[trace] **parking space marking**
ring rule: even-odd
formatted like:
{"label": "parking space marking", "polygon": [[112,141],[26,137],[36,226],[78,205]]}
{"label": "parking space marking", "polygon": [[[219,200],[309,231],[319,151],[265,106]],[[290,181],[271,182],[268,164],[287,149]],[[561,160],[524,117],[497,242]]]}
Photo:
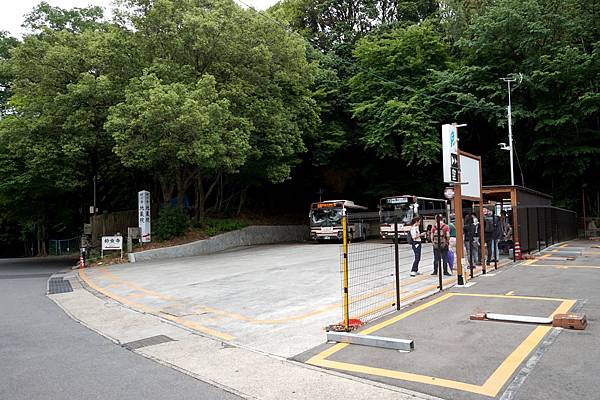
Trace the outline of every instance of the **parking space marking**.
{"label": "parking space marking", "polygon": [[[374,367],[358,364],[328,360],[327,358],[350,345],[345,343],[339,343],[310,358],[306,363],[321,367],[396,379],[465,391],[492,397],[497,395],[519,366],[538,345],[553,327],[547,326],[537,326],[499,366],[482,385],[478,385],[465,382],[439,378],[425,375]],[[555,314],[568,312],[575,304],[576,300],[558,298],[525,296],[460,293],[450,292],[406,312],[361,331],[359,334],[370,334],[435,305],[454,296],[477,297],[532,300],[551,301],[559,302],[559,305],[550,316],[551,319]]]}

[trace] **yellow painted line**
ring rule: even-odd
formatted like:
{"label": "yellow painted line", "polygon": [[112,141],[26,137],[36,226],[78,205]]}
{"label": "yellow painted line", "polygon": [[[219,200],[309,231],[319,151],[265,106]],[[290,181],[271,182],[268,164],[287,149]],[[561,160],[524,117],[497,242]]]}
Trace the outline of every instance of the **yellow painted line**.
{"label": "yellow painted line", "polygon": [[[438,288],[438,284],[436,284],[427,286],[415,292],[404,290],[401,291],[401,294],[406,293],[411,293],[406,296],[401,296],[401,303],[416,297],[424,293],[434,291]],[[395,304],[395,302],[389,302],[382,305],[372,309],[365,311],[360,314],[356,315],[352,315],[351,318],[360,319],[370,314],[374,314],[382,311],[391,306]],[[390,295],[384,297],[384,299],[395,298],[395,288]],[[455,279],[449,278],[445,280],[444,279],[443,284],[446,285],[450,283]]]}
{"label": "yellow painted line", "polygon": [[[500,365],[490,376],[483,385],[479,385],[429,376],[362,365],[328,360],[326,358],[347,347],[348,344],[339,343],[309,359],[307,363],[312,365],[340,370],[409,381],[460,390],[492,397],[496,396],[515,371],[543,339],[552,328],[548,326],[538,326],[533,331]],[[561,301],[561,303],[550,316],[550,318],[559,313],[567,313],[575,304],[577,300],[537,297],[504,295],[468,294],[460,293],[448,293],[440,297],[388,320],[360,332],[359,334],[369,334],[374,332],[445,300],[453,296],[472,296],[500,298]]]}
{"label": "yellow painted line", "polygon": [[385,327],[395,323],[412,315],[422,310],[426,309],[447,299],[453,295],[453,293],[447,293],[435,299],[414,308],[406,312],[382,322],[372,326],[360,332],[360,334],[366,335],[381,329]]}
{"label": "yellow painted line", "polygon": [[532,266],[539,267],[550,267],[566,269],[573,268],[577,268],[596,269],[600,269],[600,266],[588,265],[573,265],[569,264],[565,265],[557,264],[532,264]]}
{"label": "yellow painted line", "polygon": [[133,298],[142,298],[147,297],[143,294],[135,293],[130,293],[132,294],[127,294],[126,297]]}
{"label": "yellow painted line", "polygon": [[561,248],[568,247],[568,244],[563,244],[557,247]]}
{"label": "yellow painted line", "polygon": [[514,372],[525,359],[537,346],[543,339],[544,337],[552,328],[548,326],[537,326],[534,330],[502,363],[486,381],[481,387],[484,391],[482,394],[495,397],[504,385],[510,378]]}
{"label": "yellow painted line", "polygon": [[514,295],[514,291],[510,291],[505,294],[506,296],[510,296]]}
{"label": "yellow painted line", "polygon": [[[544,337],[552,328],[551,326],[538,326],[503,362],[486,381],[482,386],[486,391],[488,396],[496,396],[517,368],[536,347],[542,341]],[[564,300],[561,303],[550,316],[551,319],[555,314],[568,312],[576,302],[576,300]]]}
{"label": "yellow painted line", "polygon": [[558,298],[541,297],[529,296],[503,295],[495,294],[488,294],[466,293],[452,293],[452,295],[457,296],[475,297],[496,298],[522,299],[529,300],[553,301],[562,302],[570,299]]}
{"label": "yellow painted line", "polygon": [[326,360],[316,360],[310,359],[308,363],[316,366],[346,371],[366,374],[427,384],[437,386],[461,390],[484,395],[487,395],[485,389],[478,385],[471,384],[458,381],[444,379],[423,375],[392,370],[342,362]]}
{"label": "yellow painted line", "polygon": [[[260,324],[278,324],[298,320],[305,319],[310,317],[339,307],[340,303],[338,302],[322,308],[303,314],[280,319],[258,319],[231,312],[213,307],[203,305],[199,305],[192,307],[193,312],[198,310],[210,312],[233,319]],[[104,268],[99,268],[98,270],[109,279],[116,281],[133,289],[163,300],[181,304],[185,301],[142,287],[117,276],[108,271]]]}
{"label": "yellow painted line", "polygon": [[[217,308],[204,305],[196,305],[190,309],[195,312],[208,312],[223,316],[232,319],[257,324],[279,324],[306,319],[311,317],[334,309],[340,306],[340,301],[326,306],[303,314],[277,319],[259,319],[224,310]],[[109,285],[113,287],[120,285],[124,285],[130,288],[160,299],[166,301],[183,304],[184,301],[162,293],[142,287],[115,275],[104,267],[96,269],[109,279],[118,283]],[[368,293],[350,301],[351,304],[366,299],[387,293],[393,293],[389,298],[394,297],[395,292],[395,288],[389,289],[384,288],[372,293]],[[410,294],[402,299],[410,299],[419,295],[429,290],[437,288],[437,285],[432,285],[424,289]],[[452,283],[452,278],[444,280],[444,284]],[[422,280],[429,278],[426,276],[422,276],[416,279]],[[130,295],[127,297],[135,297],[140,298],[144,296]],[[410,293],[410,291],[402,290],[401,293]],[[410,283],[415,283],[415,279]],[[381,308],[389,306],[387,305]]]}
{"label": "yellow painted line", "polygon": [[[85,272],[85,269],[79,269],[79,276],[85,283],[93,289],[115,300],[132,308],[140,310],[151,314],[156,315],[161,311],[156,309],[127,299],[98,286],[89,278]],[[181,324],[182,325],[210,335],[225,340],[233,340],[235,337],[229,334],[217,331],[202,325],[177,317],[166,315],[161,313],[161,317]]]}
{"label": "yellow painted line", "polygon": [[536,260],[534,259],[530,259],[528,260],[523,262],[522,265],[528,266],[536,262]]}

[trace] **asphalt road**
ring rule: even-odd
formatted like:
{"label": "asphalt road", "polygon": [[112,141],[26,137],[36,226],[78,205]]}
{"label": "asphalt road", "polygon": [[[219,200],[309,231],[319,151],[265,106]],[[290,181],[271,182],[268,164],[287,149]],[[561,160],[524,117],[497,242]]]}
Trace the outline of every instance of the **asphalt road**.
{"label": "asphalt road", "polygon": [[64,312],[45,296],[46,282],[51,274],[73,264],[73,260],[50,258],[46,259],[0,259],[0,399],[12,400],[57,399],[158,399],[236,399],[240,397],[161,365],[116,345],[69,318]]}

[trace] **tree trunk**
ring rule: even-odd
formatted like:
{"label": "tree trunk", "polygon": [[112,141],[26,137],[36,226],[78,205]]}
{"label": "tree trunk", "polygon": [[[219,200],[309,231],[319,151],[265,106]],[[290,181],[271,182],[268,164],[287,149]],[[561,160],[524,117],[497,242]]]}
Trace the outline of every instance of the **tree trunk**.
{"label": "tree trunk", "polygon": [[195,220],[200,224],[204,223],[205,217],[205,208],[206,196],[203,183],[203,178],[201,174],[198,174],[196,181],[196,192],[195,215]]}
{"label": "tree trunk", "polygon": [[36,233],[38,252],[37,256],[46,256],[48,255],[47,251],[46,242],[46,229],[45,224],[41,223],[37,225]]}
{"label": "tree trunk", "polygon": [[182,210],[183,206],[183,202],[186,188],[184,186],[183,171],[179,168],[176,173],[176,177],[177,199],[177,208]]}
{"label": "tree trunk", "polygon": [[173,193],[174,187],[173,181],[167,178],[168,177],[160,176],[159,174],[159,181],[161,188],[162,192],[163,200],[164,203],[168,203],[170,200]]}
{"label": "tree trunk", "polygon": [[240,214],[245,201],[248,187],[246,186],[244,186],[241,191],[237,210],[236,215],[237,216],[239,217]]}

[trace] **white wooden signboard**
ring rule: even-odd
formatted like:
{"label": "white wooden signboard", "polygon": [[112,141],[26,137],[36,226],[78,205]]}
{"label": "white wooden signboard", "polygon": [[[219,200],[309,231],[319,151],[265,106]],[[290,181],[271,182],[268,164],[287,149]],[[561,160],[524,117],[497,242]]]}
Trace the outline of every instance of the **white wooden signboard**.
{"label": "white wooden signboard", "polygon": [[122,258],[123,242],[123,236],[102,236],[102,242],[101,253],[102,258],[104,251],[112,251],[116,250],[121,252],[121,256]]}
{"label": "white wooden signboard", "polygon": [[462,197],[478,198],[477,199],[481,198],[481,191],[480,160],[461,154],[460,157],[460,172],[462,185],[461,187]]}

